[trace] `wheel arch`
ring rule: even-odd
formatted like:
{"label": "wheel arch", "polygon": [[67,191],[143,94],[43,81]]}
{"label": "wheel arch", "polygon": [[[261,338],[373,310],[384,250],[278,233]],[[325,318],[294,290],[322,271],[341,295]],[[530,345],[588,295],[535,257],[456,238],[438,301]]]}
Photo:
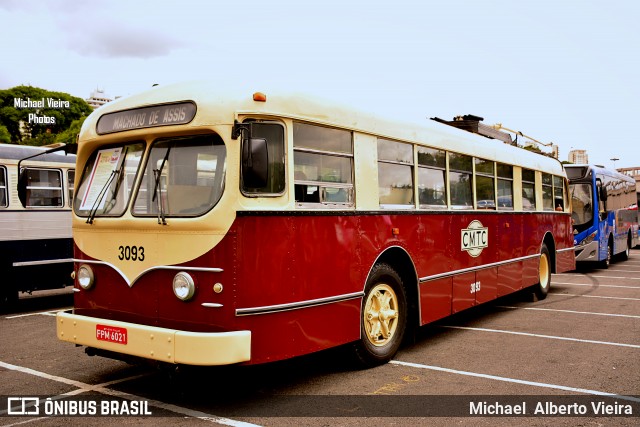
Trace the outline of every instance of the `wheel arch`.
{"label": "wheel arch", "polygon": [[395,270],[401,278],[403,287],[404,287],[407,300],[408,313],[407,326],[412,327],[419,327],[419,314],[420,310],[419,293],[419,284],[417,271],[412,258],[405,248],[398,246],[391,246],[384,249],[378,256],[370,266],[369,271],[363,284],[363,291],[375,265],[382,263],[387,264]]}
{"label": "wheel arch", "polygon": [[[556,273],[556,247],[555,240],[551,232],[547,232],[544,237],[542,243],[547,246],[547,248],[549,251],[551,270],[552,273]],[[541,246],[542,249],[542,244]]]}

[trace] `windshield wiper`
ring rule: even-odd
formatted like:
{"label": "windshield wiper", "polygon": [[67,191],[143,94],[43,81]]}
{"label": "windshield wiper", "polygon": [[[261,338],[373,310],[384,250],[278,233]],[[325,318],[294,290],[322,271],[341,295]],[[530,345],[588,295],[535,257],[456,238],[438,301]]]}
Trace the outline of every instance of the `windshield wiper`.
{"label": "windshield wiper", "polygon": [[[100,203],[107,193],[108,189],[115,179],[117,180],[114,190],[112,194],[118,195],[117,194],[120,185],[122,172],[124,169],[127,151],[129,149],[125,147],[125,149],[122,155],[122,160],[119,167],[116,169],[112,170],[110,175],[105,184],[100,191],[96,200],[92,206],[88,217],[86,223],[92,224],[95,217],[99,208]],[[110,209],[111,207],[107,208]]]}
{"label": "windshield wiper", "polygon": [[153,169],[154,177],[155,180],[154,185],[154,192],[151,200],[153,201],[157,200],[158,216],[158,224],[167,225],[165,217],[164,206],[162,199],[161,190],[161,177],[163,169],[168,158],[173,145],[169,145],[166,152],[164,157],[158,169]]}
{"label": "windshield wiper", "polygon": [[88,217],[85,223],[92,224],[98,209],[101,201],[107,193],[107,190],[113,181],[114,177],[117,175],[118,171],[116,170],[112,170],[110,175],[105,184],[100,191],[96,199],[93,204]]}

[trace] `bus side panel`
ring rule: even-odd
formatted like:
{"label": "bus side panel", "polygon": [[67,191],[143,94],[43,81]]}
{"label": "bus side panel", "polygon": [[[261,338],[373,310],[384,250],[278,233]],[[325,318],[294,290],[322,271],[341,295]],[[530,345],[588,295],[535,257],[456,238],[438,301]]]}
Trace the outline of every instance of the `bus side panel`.
{"label": "bus side panel", "polygon": [[556,258],[555,272],[560,273],[573,270],[576,268],[575,254],[573,243],[573,231],[570,215],[563,215],[561,220],[555,220],[554,237],[556,245]]}
{"label": "bus side panel", "polygon": [[523,256],[533,256],[523,261],[522,287],[525,288],[535,285],[539,282],[539,256],[544,238],[547,232],[552,232],[552,221],[549,214],[526,214],[523,218],[523,246],[524,251]]}
{"label": "bus side panel", "polygon": [[[498,226],[497,238],[498,258],[501,261],[505,261],[522,256],[524,254],[517,252],[517,248],[523,248],[523,219],[522,215],[513,215],[503,215],[501,222],[503,223]],[[499,266],[497,282],[498,282],[497,296],[503,296],[522,289],[522,279],[523,263],[521,261]]]}
{"label": "bus side panel", "polygon": [[[451,249],[451,257],[453,261],[452,270],[460,270],[492,264],[498,262],[498,233],[497,233],[500,216],[492,213],[466,213],[453,215],[452,228],[442,231],[448,235],[452,242]],[[457,312],[474,305],[495,299],[497,295],[497,268],[491,268],[456,275],[453,279],[453,298],[452,313]],[[485,245],[478,254],[463,249],[462,232],[473,226],[478,226],[477,221],[481,223],[482,229],[487,229],[478,243]]]}
{"label": "bus side panel", "polygon": [[353,341],[359,338],[361,297],[339,302],[281,311],[276,307],[285,304],[309,303],[314,300],[348,294],[362,291],[367,274],[361,265],[358,233],[360,218],[356,216],[301,215],[283,216],[278,214],[270,216],[243,215],[237,218],[238,242],[238,273],[236,303],[236,309],[258,309],[258,313],[237,317],[239,329],[252,330],[252,354],[251,363],[263,363],[312,352]]}
{"label": "bus side panel", "polygon": [[[419,237],[418,246],[413,258],[418,277],[426,277],[451,271],[452,259],[451,253],[452,249],[451,236],[445,231],[451,228],[451,215],[438,213],[431,215],[424,215],[408,216],[419,223],[418,233]],[[452,307],[452,278],[429,280],[419,285],[420,310],[421,308],[420,319],[422,325],[451,315]]]}
{"label": "bus side panel", "polygon": [[450,315],[452,308],[452,278],[439,279],[426,282],[420,285],[421,325],[441,319]]}

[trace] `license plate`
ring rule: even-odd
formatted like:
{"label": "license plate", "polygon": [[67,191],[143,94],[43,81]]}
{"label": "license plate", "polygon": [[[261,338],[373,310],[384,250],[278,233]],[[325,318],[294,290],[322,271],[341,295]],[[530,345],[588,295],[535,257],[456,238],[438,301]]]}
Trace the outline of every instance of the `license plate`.
{"label": "license plate", "polygon": [[96,325],[96,340],[104,341],[127,345],[127,328],[116,327],[103,325]]}

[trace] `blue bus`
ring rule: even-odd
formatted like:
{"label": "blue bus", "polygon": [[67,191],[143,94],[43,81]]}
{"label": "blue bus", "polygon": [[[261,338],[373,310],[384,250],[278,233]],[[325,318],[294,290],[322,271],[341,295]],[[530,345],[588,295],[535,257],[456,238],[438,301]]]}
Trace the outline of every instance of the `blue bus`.
{"label": "blue bus", "polygon": [[565,165],[570,184],[570,193],[572,201],[572,212],[574,243],[577,262],[596,262],[607,269],[613,258],[627,259],[631,248],[638,244],[638,225],[636,191],[636,184],[634,179],[624,174],[595,165]]}

